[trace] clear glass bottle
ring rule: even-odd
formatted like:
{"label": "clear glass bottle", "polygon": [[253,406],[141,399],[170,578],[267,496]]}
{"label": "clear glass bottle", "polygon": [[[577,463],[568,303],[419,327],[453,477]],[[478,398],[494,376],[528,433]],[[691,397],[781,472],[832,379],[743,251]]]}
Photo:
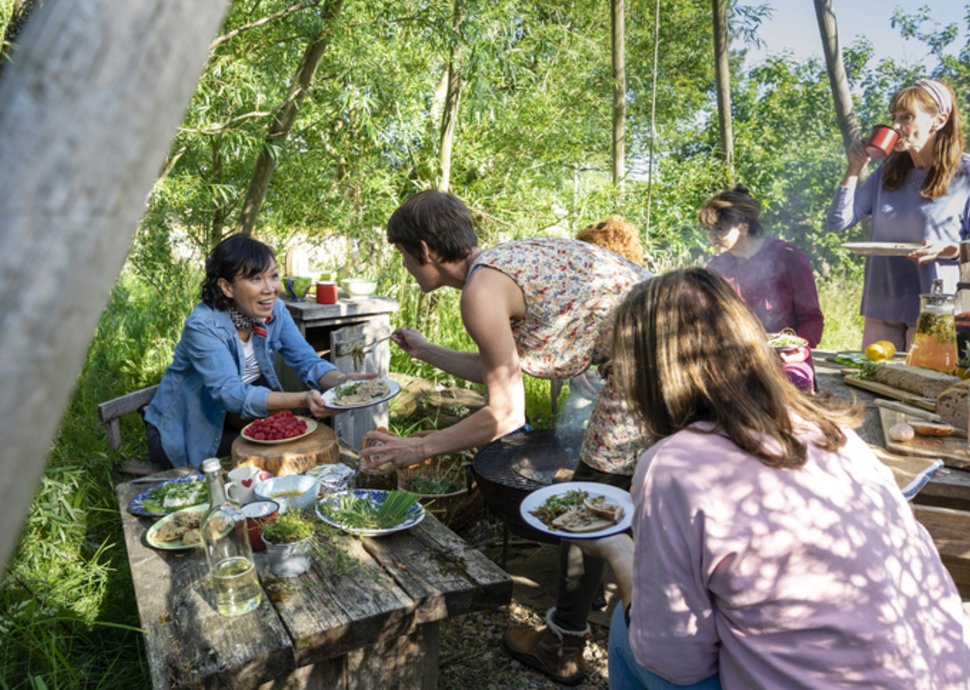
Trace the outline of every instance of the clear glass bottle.
{"label": "clear glass bottle", "polygon": [[934,280],[929,294],[920,294],[920,309],[914,338],[906,359],[906,364],[952,374],[957,365],[957,348],[954,295],[943,293],[942,280]]}
{"label": "clear glass bottle", "polygon": [[238,616],[258,608],[261,602],[261,593],[249,540],[245,516],[228,502],[222,476],[220,460],[216,458],[208,458],[201,464],[208,483],[210,509],[202,525],[202,533],[215,595],[216,607],[220,614],[227,616]]}

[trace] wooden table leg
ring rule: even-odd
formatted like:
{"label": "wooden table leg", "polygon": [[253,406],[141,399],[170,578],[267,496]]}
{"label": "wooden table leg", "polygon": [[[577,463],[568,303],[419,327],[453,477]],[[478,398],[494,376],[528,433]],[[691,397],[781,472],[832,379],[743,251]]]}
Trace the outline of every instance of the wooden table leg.
{"label": "wooden table leg", "polygon": [[439,635],[440,622],[436,621],[420,625],[411,633],[387,642],[358,650],[330,660],[302,667],[285,677],[260,685],[258,690],[383,690],[387,688],[398,688],[402,690],[437,690]]}

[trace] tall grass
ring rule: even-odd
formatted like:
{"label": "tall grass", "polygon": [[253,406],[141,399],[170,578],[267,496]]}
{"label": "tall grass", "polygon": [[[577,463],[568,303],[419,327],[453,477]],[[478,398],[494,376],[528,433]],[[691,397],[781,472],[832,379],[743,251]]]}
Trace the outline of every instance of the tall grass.
{"label": "tall grass", "polygon": [[819,349],[836,350],[858,350],[861,344],[863,319],[859,312],[862,294],[862,273],[848,273],[843,275],[833,275],[818,282],[819,301],[825,318],[825,324],[822,340],[819,345]]}
{"label": "tall grass", "polygon": [[[125,444],[119,453],[110,453],[104,444],[103,428],[95,416],[97,403],[157,381],[170,358],[185,315],[194,303],[197,276],[188,273],[171,279],[163,291],[145,284],[129,274],[122,278],[105,310],[51,452],[49,466],[29,512],[18,546],[0,587],[0,689],[83,688],[142,688],[150,686],[114,489],[116,464],[122,459],[144,455],[145,449],[139,419],[129,419],[123,433]],[[382,279],[380,291],[398,299],[402,307],[394,317],[395,325],[420,328],[431,342],[467,351],[474,348],[459,319],[456,291],[446,290],[425,296],[401,269],[391,269]],[[823,346],[833,349],[857,348],[862,324],[857,314],[861,281],[842,277],[821,280],[818,287],[827,321]],[[550,424],[549,383],[526,377],[527,411],[534,425],[541,428]],[[392,370],[423,376],[449,386],[461,383],[393,349]]]}

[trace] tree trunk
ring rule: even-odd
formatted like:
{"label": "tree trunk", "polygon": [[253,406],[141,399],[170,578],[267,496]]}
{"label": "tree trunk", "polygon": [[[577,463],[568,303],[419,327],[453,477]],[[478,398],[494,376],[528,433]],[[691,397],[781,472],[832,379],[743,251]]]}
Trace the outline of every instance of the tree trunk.
{"label": "tree trunk", "polygon": [[837,24],[831,0],[814,0],[815,9],[832,93],[838,122],[846,152],[854,141],[859,137],[859,125],[853,107],[853,103],[839,45]]}
{"label": "tree trunk", "polygon": [[612,12],[612,50],[613,96],[612,180],[614,187],[618,193],[622,194],[625,174],[625,109],[626,97],[624,0],[611,0]]}
{"label": "tree trunk", "polygon": [[18,39],[17,58],[6,65],[0,78],[0,246],[0,270],[8,303],[0,318],[0,416],[3,420],[4,452],[0,456],[0,522],[0,567],[8,561],[33,494],[44,471],[50,448],[101,313],[123,265],[151,189],[208,56],[208,46],[220,26],[227,3],[190,0],[86,0],[82,3],[50,0],[35,11]]}
{"label": "tree trunk", "polygon": [[304,54],[286,99],[278,109],[259,154],[243,204],[237,231],[249,234],[253,231],[258,213],[264,198],[276,164],[276,157],[272,149],[288,137],[298,113],[300,103],[306,96],[316,70],[329,45],[330,35],[343,4],[343,0],[328,0],[322,11],[324,30],[313,39]]}
{"label": "tree trunk", "polygon": [[734,182],[734,163],[733,132],[731,110],[730,79],[730,72],[728,51],[729,45],[727,18],[727,0],[712,0],[714,39],[715,72],[718,113],[720,135],[728,177],[730,181]]}
{"label": "tree trunk", "polygon": [[461,36],[460,31],[463,18],[463,9],[460,0],[454,0],[452,22],[452,38],[450,44],[447,77],[447,87],[442,117],[440,135],[439,158],[440,175],[438,189],[445,192],[449,190],[454,135],[458,114],[462,77]]}
{"label": "tree trunk", "polygon": [[643,244],[649,248],[649,238],[651,227],[652,195],[654,184],[653,174],[657,132],[656,127],[656,103],[659,68],[660,18],[660,0],[655,0],[654,23],[653,39],[654,43],[651,83],[650,128],[650,140],[648,160],[648,173],[646,211],[646,221],[643,235]]}

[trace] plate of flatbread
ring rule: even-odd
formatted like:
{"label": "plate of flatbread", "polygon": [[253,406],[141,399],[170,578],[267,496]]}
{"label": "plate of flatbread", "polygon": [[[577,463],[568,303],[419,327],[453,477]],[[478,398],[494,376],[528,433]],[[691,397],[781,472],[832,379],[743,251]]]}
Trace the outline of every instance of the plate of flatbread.
{"label": "plate of flatbread", "polygon": [[854,253],[869,256],[906,256],[911,252],[922,247],[921,243],[877,242],[849,242],[842,245],[845,248]]}
{"label": "plate of flatbread", "polygon": [[183,550],[203,547],[203,541],[201,530],[201,524],[208,511],[209,503],[199,505],[177,511],[164,517],[153,524],[146,533],[145,538],[150,547],[161,550]]}
{"label": "plate of flatbread", "polygon": [[544,487],[527,495],[520,505],[520,514],[527,524],[538,531],[551,536],[570,539],[594,539],[609,536],[629,529],[632,522],[634,508],[631,496],[627,491],[604,484],[592,482],[565,482]]}
{"label": "plate of flatbread", "polygon": [[357,381],[351,381],[327,390],[322,394],[324,403],[328,407],[334,409],[359,409],[383,403],[397,395],[401,389],[400,384],[390,379],[375,378]]}

